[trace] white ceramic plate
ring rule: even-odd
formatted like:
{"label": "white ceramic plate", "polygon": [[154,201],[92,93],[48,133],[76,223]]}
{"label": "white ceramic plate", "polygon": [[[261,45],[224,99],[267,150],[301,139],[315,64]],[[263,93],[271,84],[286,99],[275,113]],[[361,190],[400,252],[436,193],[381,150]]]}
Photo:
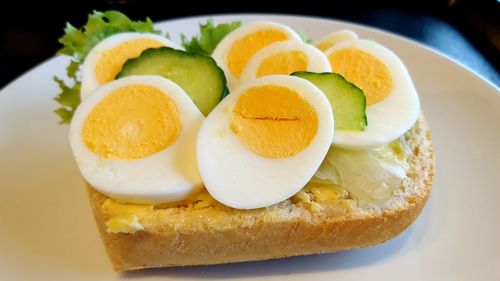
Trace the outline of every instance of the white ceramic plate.
{"label": "white ceramic plate", "polygon": [[[431,50],[416,43],[379,30],[331,20],[302,17],[262,15],[258,16],[223,16],[213,18],[219,22],[234,20],[271,20],[287,24],[298,30],[306,30],[315,40],[333,30],[348,28],[357,32],[361,37],[373,39],[392,49],[407,65],[421,97],[423,110],[431,126],[437,157],[437,169],[433,192],[422,214],[413,225],[400,236],[384,244],[372,248],[329,254],[226,265],[162,269],[125,273],[113,272],[97,232],[81,179],[68,145],[68,126],[59,126],[57,116],[51,112],[57,106],[53,99],[58,90],[51,76],[64,74],[66,58],[52,58],[20,77],[0,92],[0,280],[108,280],[123,279],[150,280],[177,279],[181,280],[214,279],[259,280],[402,280],[500,280],[500,97],[498,89],[462,66]],[[188,35],[197,33],[197,24],[205,18],[189,18],[159,23],[158,28],[170,32],[175,40],[181,32]]]}

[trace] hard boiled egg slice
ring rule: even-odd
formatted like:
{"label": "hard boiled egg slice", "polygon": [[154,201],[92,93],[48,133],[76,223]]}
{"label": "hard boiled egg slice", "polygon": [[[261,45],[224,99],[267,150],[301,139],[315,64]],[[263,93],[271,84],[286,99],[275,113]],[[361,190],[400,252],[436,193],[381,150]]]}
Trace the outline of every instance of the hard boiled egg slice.
{"label": "hard boiled egg slice", "polygon": [[92,92],[100,86],[115,79],[115,77],[120,71],[123,65],[128,59],[138,57],[145,49],[165,46],[180,50],[179,46],[162,36],[152,34],[127,32],[129,33],[118,33],[107,38],[98,43],[89,53],[85,59],[82,68],[82,74],[81,95],[82,99],[86,99]]}
{"label": "hard boiled egg slice", "polygon": [[360,148],[371,147],[387,143],[397,138],[406,132],[416,121],[420,112],[419,98],[409,74],[403,63],[393,52],[376,42],[365,40],[352,40],[339,43],[325,52],[330,62],[333,72],[339,73],[347,80],[363,90],[367,101],[366,112],[368,125],[363,132],[351,132],[347,131],[337,132],[334,139],[334,144],[350,148]]}
{"label": "hard boiled egg slice", "polygon": [[337,44],[344,41],[354,40],[358,39],[358,35],[354,32],[350,30],[341,30],[330,33],[317,42],[315,44],[316,47],[322,51],[325,51]]}
{"label": "hard boiled egg slice", "polygon": [[271,75],[254,80],[231,93],[208,115],[199,131],[197,143],[197,160],[201,176],[208,191],[216,200],[230,207],[241,209],[252,209],[268,206],[284,200],[296,193],[306,184],[316,171],[324,158],[331,144],[334,130],[334,120],[331,107],[325,95],[311,83],[301,78],[282,75]]}
{"label": "hard boiled egg slice", "polygon": [[300,37],[290,28],[280,24],[269,22],[250,22],[236,29],[226,36],[217,46],[212,55],[219,66],[224,70],[228,82],[228,86],[230,90],[234,89],[239,80],[244,69],[248,62],[258,51],[271,44],[280,41],[292,40],[301,41]]}
{"label": "hard boiled egg slice", "polygon": [[240,83],[247,82],[259,77],[276,74],[283,74],[287,75],[297,71],[324,72],[331,72],[331,68],[328,59],[323,53],[313,46],[296,40],[290,40],[286,41],[282,41],[271,44],[257,52],[248,62],[241,76]]}
{"label": "hard boiled egg slice", "polygon": [[199,189],[203,185],[196,165],[195,147],[197,132],[204,118],[202,114],[182,89],[170,80],[157,76],[130,76],[106,84],[99,88],[78,107],[73,118],[70,129],[70,144],[80,170],[85,180],[99,191],[113,198],[138,203],[156,203],[180,200]]}

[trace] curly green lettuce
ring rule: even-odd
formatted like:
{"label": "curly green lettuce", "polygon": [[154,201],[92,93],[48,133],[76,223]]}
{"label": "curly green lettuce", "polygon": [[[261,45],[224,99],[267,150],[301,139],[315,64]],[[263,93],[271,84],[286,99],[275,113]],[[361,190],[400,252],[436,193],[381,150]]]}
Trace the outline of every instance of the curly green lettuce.
{"label": "curly green lettuce", "polygon": [[214,25],[213,19],[208,19],[206,23],[199,25],[200,31],[198,37],[193,37],[189,40],[183,35],[181,35],[181,41],[182,45],[186,51],[191,52],[200,53],[206,55],[211,55],[214,50],[220,41],[231,32],[242,25],[240,21],[235,21],[228,23]]}
{"label": "curly green lettuce", "polygon": [[302,30],[300,32],[299,30],[299,34],[298,32],[300,38],[301,38],[304,43],[309,44],[314,44],[314,40],[311,38],[309,36],[306,31]]}
{"label": "curly green lettuce", "polygon": [[61,106],[54,111],[60,118],[60,124],[69,124],[76,109],[80,103],[81,99],[80,94],[80,87],[81,81],[77,74],[79,69],[85,58],[92,48],[101,41],[111,35],[122,32],[136,32],[160,34],[160,31],[154,29],[152,21],[148,18],[144,21],[133,21],[121,12],[115,11],[110,11],[102,12],[94,11],[88,18],[87,22],[82,28],[77,28],[68,23],[64,30],[65,34],[58,40],[63,46],[57,53],[71,57],[71,61],[67,68],[66,73],[69,79],[69,83],[59,77],[54,76],[54,80],[58,84],[60,91],[55,99]]}

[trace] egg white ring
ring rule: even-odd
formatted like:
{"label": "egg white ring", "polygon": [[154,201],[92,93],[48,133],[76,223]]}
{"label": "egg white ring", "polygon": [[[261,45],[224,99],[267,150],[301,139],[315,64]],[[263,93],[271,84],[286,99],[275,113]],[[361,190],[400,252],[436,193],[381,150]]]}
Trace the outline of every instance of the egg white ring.
{"label": "egg white ring", "polygon": [[272,22],[260,21],[252,22],[246,23],[240,27],[234,30],[225,37],[217,46],[212,54],[212,56],[217,63],[217,64],[224,72],[226,76],[228,88],[231,91],[237,86],[239,79],[232,74],[228,67],[227,57],[234,41],[241,39],[250,34],[259,30],[264,30],[273,29],[282,31],[288,36],[289,40],[294,40],[302,42],[302,40],[298,34],[292,29],[287,26],[280,24]]}
{"label": "egg white ring", "polygon": [[356,40],[359,38],[357,34],[353,31],[345,29],[343,30],[335,31],[328,34],[314,44],[317,46],[324,43],[328,43],[332,44],[332,47],[341,42],[345,41]]}
{"label": "egg white ring", "polygon": [[[381,101],[375,104],[366,106],[366,113],[368,124],[364,131],[357,132],[345,131],[336,131],[333,143],[341,147],[350,148],[368,148],[380,145],[385,144],[398,138],[410,129],[416,122],[420,114],[420,104],[417,92],[410,76],[403,62],[391,51],[385,47],[375,42],[367,40],[355,40],[342,42],[325,51],[327,57],[339,50],[351,48],[359,49],[368,53],[375,57],[385,64],[392,76],[393,86],[391,93]],[[332,66],[334,73],[335,71],[334,66]]]}
{"label": "egg white ring", "polygon": [[[86,181],[103,194],[116,199],[138,203],[159,203],[180,200],[197,191],[203,186],[196,164],[196,135],[204,117],[188,96],[176,83],[159,76],[147,75],[145,76],[129,76],[106,84],[100,87],[79,106],[74,115],[70,128],[70,144],[80,170]],[[177,139],[169,146],[158,152],[143,158],[127,160],[113,159],[105,159],[89,150],[82,139],[83,126],[88,115],[98,103],[115,90],[128,85],[146,85],[158,88],[173,100],[176,105],[179,114],[181,125],[181,131]]]}
{"label": "egg white ring", "polygon": [[[222,101],[206,118],[198,134],[197,147],[197,159],[201,177],[209,193],[218,201],[227,206],[240,209],[252,209],[268,206],[283,201],[295,194],[307,183],[317,170],[322,162],[331,144],[334,132],[334,123],[333,112],[327,98],[318,88],[308,81],[300,78],[283,75],[271,75],[254,80],[236,90]],[[239,99],[248,89],[265,85],[276,85],[290,88],[298,92],[316,110],[318,117],[318,127],[317,132],[309,145],[302,151],[290,157],[274,159],[261,156],[244,146],[230,128],[233,109]]]}
{"label": "egg white ring", "polygon": [[283,52],[292,51],[299,51],[305,54],[308,59],[307,69],[301,71],[319,72],[317,73],[327,72],[331,72],[331,67],[328,59],[325,54],[315,47],[309,44],[294,40],[289,40],[287,41],[281,41],[273,43],[257,52],[249,61],[242,73],[240,83],[244,83],[256,79],[259,68],[264,60],[272,56]]}
{"label": "egg white ring", "polygon": [[103,53],[127,41],[139,39],[152,39],[159,42],[165,46],[180,50],[183,49],[175,43],[164,37],[156,34],[131,32],[125,32],[113,35],[106,38],[93,47],[85,59],[82,66],[81,97],[82,100],[86,99],[94,91],[101,85],[98,81],[95,74],[95,66],[100,59]]}

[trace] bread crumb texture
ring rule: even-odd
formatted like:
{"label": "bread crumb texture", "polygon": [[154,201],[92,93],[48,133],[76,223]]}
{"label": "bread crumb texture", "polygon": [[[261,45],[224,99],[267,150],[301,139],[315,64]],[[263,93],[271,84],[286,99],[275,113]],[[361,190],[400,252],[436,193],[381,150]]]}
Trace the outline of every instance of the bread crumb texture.
{"label": "bread crumb texture", "polygon": [[418,122],[399,141],[404,163],[408,167],[400,188],[386,201],[377,203],[362,201],[352,198],[346,190],[336,186],[310,183],[290,199],[268,207],[252,210],[239,210],[224,206],[213,199],[205,189],[183,201],[158,205],[141,205],[115,201],[105,196],[88,185],[88,192],[98,227],[115,270],[128,270],[144,268],[182,265],[211,264],[276,258],[288,256],[328,252],[363,247],[383,242],[399,234],[417,217],[429,195],[434,171],[434,157],[428,127],[422,116]]}

